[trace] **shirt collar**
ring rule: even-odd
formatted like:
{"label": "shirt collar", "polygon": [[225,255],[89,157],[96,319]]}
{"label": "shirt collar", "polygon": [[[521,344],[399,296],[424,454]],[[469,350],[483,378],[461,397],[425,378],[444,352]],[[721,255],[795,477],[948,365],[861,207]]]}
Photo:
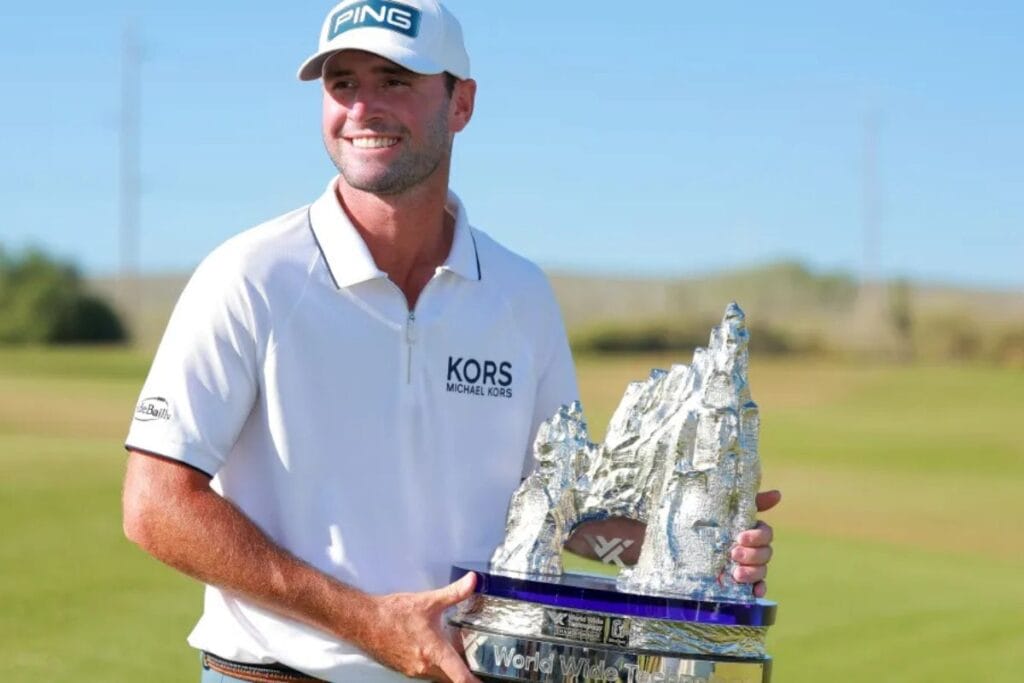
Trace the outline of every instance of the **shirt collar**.
{"label": "shirt collar", "polygon": [[[316,241],[336,285],[340,288],[379,278],[386,278],[387,274],[379,269],[365,243],[341,206],[336,194],[337,177],[329,183],[326,191],[309,207],[309,222]],[[476,242],[462,202],[453,192],[449,191],[445,210],[456,217],[452,246],[447,259],[440,269],[450,271],[468,280],[482,280],[482,275]]]}
{"label": "shirt collar", "polygon": [[477,245],[473,230],[469,223],[465,208],[458,196],[453,192],[449,191],[447,196],[446,211],[455,217],[455,225],[452,245],[448,256],[441,268],[452,272],[468,280],[474,280],[478,281],[482,279],[482,273]]}

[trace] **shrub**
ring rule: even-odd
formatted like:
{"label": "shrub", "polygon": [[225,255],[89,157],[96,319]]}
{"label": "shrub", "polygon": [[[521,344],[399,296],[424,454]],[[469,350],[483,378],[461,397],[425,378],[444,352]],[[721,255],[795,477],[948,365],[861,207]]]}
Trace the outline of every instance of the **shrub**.
{"label": "shrub", "polygon": [[[692,352],[696,347],[708,347],[711,329],[721,321],[707,320],[695,321],[650,321],[643,323],[624,323],[608,322],[573,331],[569,336],[573,350],[577,353],[613,353]],[[791,352],[797,350],[791,340],[785,334],[763,325],[751,326],[751,351],[755,353],[778,354]]]}
{"label": "shrub", "polygon": [[977,322],[970,316],[963,312],[951,310],[923,317],[919,329],[915,330],[915,345],[923,359],[945,361],[967,361],[980,359],[984,344],[982,332]]}
{"label": "shrub", "polygon": [[1002,365],[1019,368],[1024,368],[1024,327],[1018,327],[1004,330],[996,335],[991,356],[994,361]]}
{"label": "shrub", "polygon": [[80,276],[74,267],[53,260],[37,250],[29,250],[20,257],[12,257],[0,248],[0,344],[38,344],[84,342],[113,342],[126,340],[125,328],[113,309],[103,301],[85,292]]}

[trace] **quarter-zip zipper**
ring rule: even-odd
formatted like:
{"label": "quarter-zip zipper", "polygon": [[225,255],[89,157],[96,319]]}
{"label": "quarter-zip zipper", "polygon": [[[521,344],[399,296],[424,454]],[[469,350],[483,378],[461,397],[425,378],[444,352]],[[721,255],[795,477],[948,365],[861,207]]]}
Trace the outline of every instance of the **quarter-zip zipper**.
{"label": "quarter-zip zipper", "polygon": [[[416,332],[416,307],[414,306],[408,313],[406,324],[405,337],[407,352],[407,385],[411,385],[411,378],[413,347],[417,341]],[[422,301],[426,292],[440,275],[440,272],[435,272],[435,274],[425,285],[419,295],[417,305]],[[403,298],[405,297],[404,293],[392,280],[388,279],[388,281]]]}
{"label": "quarter-zip zipper", "polygon": [[416,335],[415,322],[416,320],[415,311],[410,311],[408,316],[406,328],[407,356],[407,384],[411,384],[411,377],[412,357],[413,347],[416,341]]}

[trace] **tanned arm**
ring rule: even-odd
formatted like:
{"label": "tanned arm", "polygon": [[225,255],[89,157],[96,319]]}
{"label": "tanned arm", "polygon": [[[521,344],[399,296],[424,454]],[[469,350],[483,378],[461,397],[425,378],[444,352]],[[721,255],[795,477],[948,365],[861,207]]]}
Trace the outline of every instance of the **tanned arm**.
{"label": "tanned arm", "polygon": [[152,556],[190,576],[283,615],[332,634],[359,647],[381,663],[408,676],[460,683],[476,681],[444,633],[440,615],[449,607],[471,596],[476,578],[473,574],[436,591],[372,596],[344,584],[319,571],[279,547],[240,510],[209,487],[209,476],[174,461],[132,451],[128,460],[123,499],[123,523],[126,536]]}

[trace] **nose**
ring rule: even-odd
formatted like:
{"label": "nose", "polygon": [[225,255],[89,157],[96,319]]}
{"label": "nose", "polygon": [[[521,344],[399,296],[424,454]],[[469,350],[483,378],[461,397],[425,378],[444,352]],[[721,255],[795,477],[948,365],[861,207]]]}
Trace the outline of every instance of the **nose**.
{"label": "nose", "polygon": [[358,121],[362,121],[371,120],[381,115],[381,100],[368,88],[361,88],[353,93],[351,100],[348,103],[348,118]]}

